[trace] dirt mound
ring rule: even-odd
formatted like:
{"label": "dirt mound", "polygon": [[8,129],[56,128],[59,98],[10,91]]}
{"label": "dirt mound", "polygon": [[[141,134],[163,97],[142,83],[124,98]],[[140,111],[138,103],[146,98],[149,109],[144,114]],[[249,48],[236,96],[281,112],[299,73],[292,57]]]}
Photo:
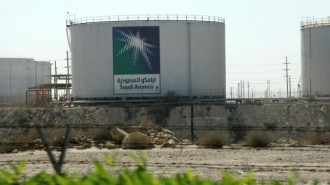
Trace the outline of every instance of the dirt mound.
{"label": "dirt mound", "polygon": [[133,148],[136,146],[132,146],[132,138],[134,138],[135,142],[136,145],[140,145],[140,148],[149,148],[151,144],[153,146],[157,145],[161,147],[176,147],[178,144],[187,143],[189,142],[186,140],[180,140],[175,137],[173,132],[167,129],[163,128],[149,120],[142,122],[136,126],[132,126],[121,129],[119,128],[115,128],[110,131],[110,134],[115,141],[122,140],[118,143],[121,144],[123,148]]}
{"label": "dirt mound", "polygon": [[[117,148],[123,148],[127,149],[134,148],[170,147],[175,147],[181,144],[189,144],[189,140],[180,140],[174,136],[173,132],[154,123],[148,120],[135,125],[118,127],[100,128],[76,128],[72,129],[72,136],[69,141],[68,148],[85,149],[93,147],[110,149]],[[29,130],[15,131],[19,128],[9,128],[5,133],[14,133],[25,137],[14,140],[3,138],[0,147],[0,153],[9,153],[19,151],[46,149],[45,148],[38,133],[35,128]],[[53,150],[61,150],[64,143],[64,138],[67,127],[63,127],[47,128],[43,128],[46,137]]]}

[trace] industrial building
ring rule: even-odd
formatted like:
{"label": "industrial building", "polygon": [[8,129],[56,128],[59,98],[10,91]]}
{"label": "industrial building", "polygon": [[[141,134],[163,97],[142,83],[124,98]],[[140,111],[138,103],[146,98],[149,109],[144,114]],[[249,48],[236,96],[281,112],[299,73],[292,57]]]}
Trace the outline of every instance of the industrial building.
{"label": "industrial building", "polygon": [[148,15],[144,16],[117,16],[84,18],[68,20],[67,27],[72,58],[72,95],[75,100],[100,99],[152,98],[165,96],[169,92],[174,92],[181,97],[194,98],[225,98],[226,86],[225,27],[225,22],[223,18],[207,16],[165,15]]}
{"label": "industrial building", "polygon": [[[30,101],[37,101],[45,101],[45,96],[50,96],[49,90],[41,90],[43,84],[51,84],[51,64],[48,62],[34,61],[34,59],[26,58],[0,58],[0,104],[14,105],[21,104],[25,104],[27,100],[27,95],[31,96],[30,97]],[[37,92],[37,88],[39,91]]]}
{"label": "industrial building", "polygon": [[302,81],[302,92],[304,97],[312,96],[316,96],[321,97],[330,96],[330,82],[329,84],[330,75],[330,17],[319,19],[305,18],[301,23],[301,53],[302,63],[301,67]]}

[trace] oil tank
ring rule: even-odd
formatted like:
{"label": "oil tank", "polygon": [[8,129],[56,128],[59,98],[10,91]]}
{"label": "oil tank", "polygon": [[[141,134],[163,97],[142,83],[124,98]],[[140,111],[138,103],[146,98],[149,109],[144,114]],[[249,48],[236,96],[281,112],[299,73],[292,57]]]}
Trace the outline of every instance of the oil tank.
{"label": "oil tank", "polygon": [[0,103],[13,104],[25,104],[25,94],[27,89],[33,87],[43,84],[51,84],[51,64],[48,62],[34,61],[34,59],[24,58],[0,58]]}
{"label": "oil tank", "polygon": [[193,98],[225,98],[226,78],[225,35],[225,23],[223,18],[207,16],[169,15],[151,15],[143,16],[118,16],[83,18],[67,21],[67,25],[72,58],[72,91],[74,99],[101,99],[155,97],[164,96],[169,92],[175,92],[178,96]]}
{"label": "oil tank", "polygon": [[330,72],[330,17],[325,18],[317,19],[305,18],[301,23],[301,53],[302,63],[301,67],[302,81],[302,90],[303,96],[319,96],[321,97],[330,96],[330,82],[329,84],[330,75],[329,70]]}

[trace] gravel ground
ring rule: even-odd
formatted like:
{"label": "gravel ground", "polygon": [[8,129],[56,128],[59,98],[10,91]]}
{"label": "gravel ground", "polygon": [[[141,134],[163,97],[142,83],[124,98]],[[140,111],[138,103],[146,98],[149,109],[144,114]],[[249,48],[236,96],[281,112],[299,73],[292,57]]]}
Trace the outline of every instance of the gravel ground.
{"label": "gravel ground", "polygon": [[[227,147],[222,149],[202,149],[195,146],[188,146],[180,148],[156,148],[148,150],[130,150],[116,149],[110,150],[93,148],[84,150],[69,149],[66,154],[66,160],[63,168],[65,172],[74,173],[84,173],[90,170],[94,169],[93,164],[94,158],[102,161],[104,152],[116,156],[116,164],[109,169],[114,172],[125,167],[134,167],[135,165],[130,156],[130,153],[137,154],[140,152],[146,153],[148,157],[148,169],[156,174],[167,175],[172,175],[178,172],[182,172],[189,169],[194,173],[198,175],[215,179],[220,179],[222,171],[227,170],[239,176],[244,176],[247,172],[252,171],[256,179],[271,179],[284,180],[290,177],[296,171],[298,175],[299,184],[308,184],[314,180],[318,180],[323,184],[330,184],[330,146],[289,147],[273,147],[265,149],[259,149],[236,146]],[[8,169],[8,162],[15,163],[21,160],[27,160],[25,175],[32,175],[43,170],[49,172],[54,172],[45,151],[27,151],[18,153],[4,154],[0,154],[0,168]],[[59,156],[59,152],[54,153]]]}

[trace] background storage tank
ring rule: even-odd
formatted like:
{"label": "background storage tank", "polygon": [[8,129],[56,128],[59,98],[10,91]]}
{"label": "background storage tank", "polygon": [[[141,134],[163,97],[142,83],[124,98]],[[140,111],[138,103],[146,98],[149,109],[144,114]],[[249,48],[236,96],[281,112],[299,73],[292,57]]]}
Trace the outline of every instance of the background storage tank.
{"label": "background storage tank", "polygon": [[306,19],[301,22],[301,38],[302,66],[301,70],[302,78],[302,90],[303,96],[330,96],[330,82],[329,84],[330,75],[330,17],[320,19]]}
{"label": "background storage tank", "polygon": [[225,27],[224,18],[204,16],[184,16],[157,15],[153,16],[124,16],[84,18],[67,21],[67,27],[70,31],[72,62],[72,92],[75,99],[110,99],[118,97],[152,97],[163,96],[171,90],[181,96],[190,97],[210,97],[225,98],[226,79],[225,52]]}
{"label": "background storage tank", "polygon": [[34,61],[33,59],[23,58],[0,58],[0,103],[15,104],[25,104],[25,98],[26,90],[29,88],[44,84],[51,84],[51,64],[48,62],[44,62]]}

